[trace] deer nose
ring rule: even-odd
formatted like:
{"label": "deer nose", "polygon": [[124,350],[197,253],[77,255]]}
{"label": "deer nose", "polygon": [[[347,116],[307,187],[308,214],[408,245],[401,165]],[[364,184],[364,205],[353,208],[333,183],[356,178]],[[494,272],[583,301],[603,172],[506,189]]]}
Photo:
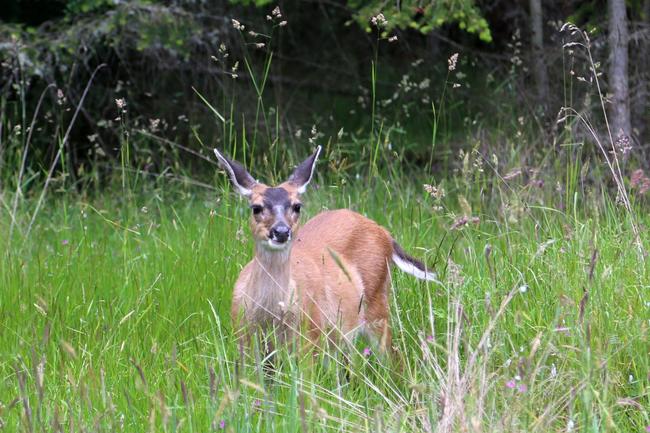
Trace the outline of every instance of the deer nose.
{"label": "deer nose", "polygon": [[275,241],[279,243],[285,243],[290,237],[291,232],[290,228],[286,225],[278,225],[273,227],[270,231],[270,238]]}

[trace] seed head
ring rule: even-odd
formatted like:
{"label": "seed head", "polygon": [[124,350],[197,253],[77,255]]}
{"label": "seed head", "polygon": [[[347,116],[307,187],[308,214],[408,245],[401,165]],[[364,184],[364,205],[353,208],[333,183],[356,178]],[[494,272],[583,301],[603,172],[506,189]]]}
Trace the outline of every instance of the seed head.
{"label": "seed head", "polygon": [[245,27],[245,26],[241,24],[238,20],[234,19],[232,19],[232,24],[235,29],[240,31],[244,31]]}
{"label": "seed head", "polygon": [[382,27],[387,25],[387,21],[384,16],[383,13],[379,13],[378,15],[374,16],[371,18],[371,22],[374,26],[378,27]]}
{"label": "seed head", "polygon": [[448,70],[451,71],[455,71],[459,54],[460,53],[454,53],[448,60]]}
{"label": "seed head", "polygon": [[623,130],[621,129],[614,143],[617,151],[619,151],[625,157],[632,149],[632,145],[631,145],[629,137],[625,134]]}
{"label": "seed head", "polygon": [[66,99],[64,94],[62,90],[61,89],[57,89],[57,104],[59,105],[63,105]]}

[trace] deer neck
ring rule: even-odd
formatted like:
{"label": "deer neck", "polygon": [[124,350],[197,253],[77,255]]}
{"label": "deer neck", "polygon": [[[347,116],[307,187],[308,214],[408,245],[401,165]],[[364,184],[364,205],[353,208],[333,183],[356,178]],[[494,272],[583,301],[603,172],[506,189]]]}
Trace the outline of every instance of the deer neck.
{"label": "deer neck", "polygon": [[249,288],[249,295],[255,304],[256,308],[260,315],[269,315],[277,317],[281,315],[285,311],[292,297],[292,291],[290,253],[290,246],[281,251],[277,251],[269,250],[262,245],[256,245]]}

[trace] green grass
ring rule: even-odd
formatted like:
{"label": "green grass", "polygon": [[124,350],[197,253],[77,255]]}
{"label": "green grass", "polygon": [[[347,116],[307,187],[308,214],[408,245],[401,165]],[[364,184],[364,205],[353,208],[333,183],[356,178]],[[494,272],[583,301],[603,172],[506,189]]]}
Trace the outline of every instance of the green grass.
{"label": "green grass", "polygon": [[[305,199],[305,218],[325,209],[352,208],[383,224],[406,250],[434,265],[443,284],[426,284],[394,270],[392,277],[391,317],[396,355],[391,359],[363,352],[369,343],[360,338],[352,347],[305,355],[279,347],[275,372],[264,373],[264,353],[240,345],[233,336],[229,315],[233,283],[253,252],[248,230],[249,207],[232,193],[222,172],[197,183],[188,178],[206,173],[179,153],[184,147],[156,138],[119,111],[120,162],[94,158],[87,172],[71,177],[68,135],[56,135],[54,150],[60,150],[60,163],[44,168],[22,156],[32,150],[24,95],[1,114],[3,138],[0,191],[0,430],[13,432],[108,431],[357,432],[644,432],[650,424],[650,272],[632,229],[639,226],[642,245],[649,249],[647,199],[632,195],[628,210],[609,197],[615,181],[624,186],[622,174],[613,179],[597,149],[592,152],[565,130],[549,147],[543,131],[524,126],[517,105],[499,98],[499,113],[477,114],[478,126],[450,129],[466,102],[442,100],[404,123],[373,106],[357,116],[372,128],[352,127],[356,120],[334,115],[336,136],[306,129],[303,138],[283,132],[279,107],[262,96],[272,57],[270,50],[261,70],[251,66],[246,53],[241,61],[256,89],[254,121],[224,96],[221,104],[210,102],[218,130],[214,137],[193,128],[198,143],[186,143],[197,158],[215,144],[250,167],[253,174],[277,180],[297,161],[309,135],[324,148],[318,175]],[[421,186],[433,182],[432,170],[448,195],[435,200]],[[161,156],[157,178],[136,168],[148,166],[153,152]],[[73,130],[74,118],[65,124],[60,116],[57,131]],[[477,219],[454,230],[462,214]],[[521,174],[505,182],[504,175],[518,166]]]}
{"label": "green grass", "polygon": [[[494,188],[488,196],[468,195],[471,207],[480,210],[481,223],[450,231],[457,194],[442,199],[447,211],[437,213],[418,183],[397,176],[381,181],[320,182],[306,197],[306,214],[313,215],[323,208],[351,207],[384,224],[406,249],[435,265],[444,285],[425,284],[394,270],[391,315],[399,361],[363,356],[364,340],[355,343],[348,374],[336,350],[305,359],[281,348],[277,372],[265,376],[260,353],[239,346],[233,338],[228,314],[233,283],[253,252],[247,228],[248,207],[226,189],[213,194],[187,187],[141,183],[136,194],[108,190],[94,197],[57,193],[47,200],[28,238],[23,236],[35,198],[21,204],[13,239],[9,240],[10,212],[0,214],[3,251],[0,263],[0,423],[6,431],[183,431],[204,432],[212,429],[238,432],[357,431],[522,431],[644,431],[650,423],[650,343],[650,273],[638,254],[624,212],[603,198],[566,213],[556,209],[551,193],[541,193],[529,211],[515,214],[497,203],[514,203],[514,196]],[[650,245],[650,235],[642,231],[644,245]],[[460,192],[451,180],[447,186]]]}

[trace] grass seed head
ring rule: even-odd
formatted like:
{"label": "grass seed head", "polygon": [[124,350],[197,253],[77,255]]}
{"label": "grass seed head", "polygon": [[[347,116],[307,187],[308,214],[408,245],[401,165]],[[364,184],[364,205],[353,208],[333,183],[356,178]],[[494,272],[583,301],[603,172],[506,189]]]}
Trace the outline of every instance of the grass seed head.
{"label": "grass seed head", "polygon": [[459,53],[453,53],[448,60],[448,69],[450,72],[455,70],[457,65],[457,61],[459,56]]}

